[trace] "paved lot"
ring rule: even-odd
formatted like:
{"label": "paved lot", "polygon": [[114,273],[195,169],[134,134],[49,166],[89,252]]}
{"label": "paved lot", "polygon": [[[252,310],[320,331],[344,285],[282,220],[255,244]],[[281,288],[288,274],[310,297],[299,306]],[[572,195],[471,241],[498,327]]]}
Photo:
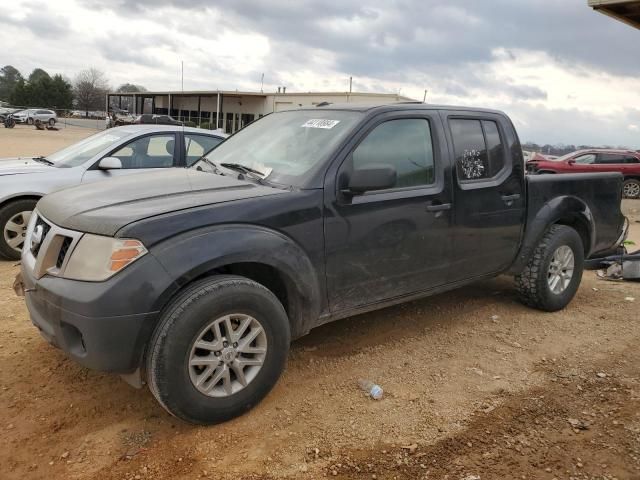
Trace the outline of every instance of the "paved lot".
{"label": "paved lot", "polygon": [[[517,303],[510,278],[503,277],[442,295],[325,325],[293,344],[286,374],[262,404],[239,419],[210,428],[188,426],[164,413],[147,390],[134,390],[116,377],[83,369],[45,342],[29,322],[23,300],[14,296],[10,286],[18,268],[8,261],[0,264],[0,475],[8,479],[92,479],[203,478],[229,479],[316,478],[401,479],[612,478],[625,479],[640,478],[640,283],[617,283],[598,280],[588,272],[574,302],[564,311],[545,315]],[[358,377],[372,378],[385,388],[385,398],[377,402],[366,398],[355,385]],[[625,201],[624,209],[635,220],[640,220],[640,202]],[[632,238],[640,245],[640,223],[633,224]],[[0,156],[8,154],[0,137]]]}

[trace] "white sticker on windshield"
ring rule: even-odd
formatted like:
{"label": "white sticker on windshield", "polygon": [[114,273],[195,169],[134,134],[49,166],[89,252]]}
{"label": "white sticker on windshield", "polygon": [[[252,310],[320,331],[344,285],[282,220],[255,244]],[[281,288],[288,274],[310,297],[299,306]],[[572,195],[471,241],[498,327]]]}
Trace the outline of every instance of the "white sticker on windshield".
{"label": "white sticker on windshield", "polygon": [[340,122],[339,120],[319,119],[310,119],[301,126],[304,128],[310,128],[331,129]]}

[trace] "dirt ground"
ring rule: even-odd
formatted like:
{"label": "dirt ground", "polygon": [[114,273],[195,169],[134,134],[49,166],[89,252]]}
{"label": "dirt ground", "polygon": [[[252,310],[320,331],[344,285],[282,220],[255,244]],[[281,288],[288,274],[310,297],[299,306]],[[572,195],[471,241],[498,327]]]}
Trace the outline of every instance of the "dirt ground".
{"label": "dirt ground", "polygon": [[4,157],[23,156],[29,155],[33,156],[50,154],[82,139],[96,133],[98,131],[91,128],[69,127],[59,124],[59,131],[51,131],[47,130],[41,131],[36,130],[34,126],[21,125],[17,125],[12,129],[7,129],[0,126],[0,158]]}
{"label": "dirt ground", "polygon": [[[173,418],[158,406],[147,389],[135,390],[115,376],[86,370],[46,343],[29,322],[23,300],[14,296],[11,285],[18,268],[8,261],[0,264],[0,479],[139,479],[160,478],[191,479],[313,479],[317,478],[370,479],[640,479],[640,283],[615,283],[596,279],[594,272],[586,272],[578,295],[565,311],[543,314],[518,304],[510,278],[504,277],[426,299],[325,325],[293,344],[287,370],[275,389],[258,407],[236,420],[214,427],[193,427]],[[359,377],[375,380],[386,390],[380,402],[369,399],[355,386]],[[632,220],[632,237],[640,246],[640,202],[625,201],[624,211]],[[0,156],[7,153],[0,138]]]}

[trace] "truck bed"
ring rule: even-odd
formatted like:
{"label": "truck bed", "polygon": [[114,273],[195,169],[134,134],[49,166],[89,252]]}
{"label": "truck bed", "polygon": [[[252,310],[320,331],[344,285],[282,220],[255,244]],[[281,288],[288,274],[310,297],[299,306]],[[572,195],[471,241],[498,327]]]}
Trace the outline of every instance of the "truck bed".
{"label": "truck bed", "polygon": [[[589,243],[587,257],[609,250],[619,237],[624,220],[624,216],[620,210],[623,176],[618,173],[585,173],[581,174],[566,174],[526,175],[527,213],[524,238],[529,239],[535,237],[542,221],[549,222],[545,212],[549,207],[564,203],[575,211],[578,204],[582,217],[573,215],[577,227],[587,229],[580,234],[589,236]],[[592,218],[592,222],[584,221]],[[590,230],[589,224],[594,225]]]}

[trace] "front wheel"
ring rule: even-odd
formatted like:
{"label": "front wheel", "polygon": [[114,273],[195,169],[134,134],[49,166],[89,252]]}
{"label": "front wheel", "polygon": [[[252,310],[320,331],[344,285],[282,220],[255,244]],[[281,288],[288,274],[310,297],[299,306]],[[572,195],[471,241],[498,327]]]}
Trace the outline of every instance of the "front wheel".
{"label": "front wheel", "polygon": [[214,276],[196,283],[177,297],[164,312],[151,339],[147,352],[147,374],[150,390],[161,405],[170,413],[188,422],[205,425],[219,423],[243,414],[263,399],[275,385],[285,366],[290,342],[290,326],[285,310],[274,294],[263,286],[244,277],[232,276]]}
{"label": "front wheel", "polygon": [[623,195],[625,198],[636,199],[640,198],[640,180],[636,179],[626,179],[623,184]]}
{"label": "front wheel", "polygon": [[573,298],[580,284],[584,266],[584,247],[580,236],[573,228],[562,225],[554,225],[549,228],[536,248],[524,269],[516,278],[516,284],[521,301],[527,305],[545,311],[556,311],[565,307]]}
{"label": "front wheel", "polygon": [[9,260],[19,260],[25,239],[27,227],[32,213],[38,200],[28,200],[19,200],[9,203],[0,209],[0,227],[2,230],[2,235],[0,238],[0,257]]}
{"label": "front wheel", "polygon": [[34,125],[35,121],[34,122],[34,118],[30,117],[27,120],[27,124],[30,125]]}

